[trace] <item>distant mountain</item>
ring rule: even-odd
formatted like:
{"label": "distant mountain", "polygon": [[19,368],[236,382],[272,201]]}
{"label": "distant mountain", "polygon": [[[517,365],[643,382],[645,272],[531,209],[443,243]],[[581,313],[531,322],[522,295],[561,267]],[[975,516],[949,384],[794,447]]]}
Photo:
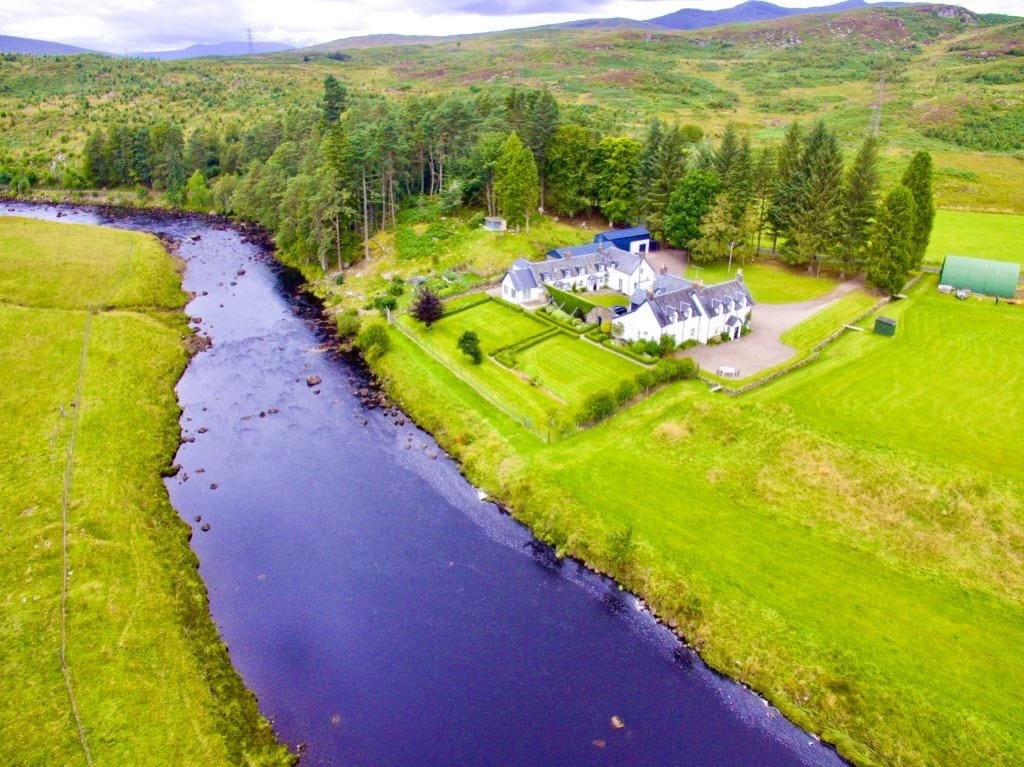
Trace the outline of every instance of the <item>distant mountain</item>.
{"label": "distant mountain", "polygon": [[892,7],[905,4],[897,2],[868,3],[863,0],[847,0],[831,5],[806,8],[792,8],[780,6],[761,0],[749,0],[731,8],[712,11],[696,9],[684,9],[659,17],[650,19],[649,23],[668,28],[688,30],[727,24],[765,21],[788,16],[827,13],[835,13],[874,7]]}
{"label": "distant mountain", "polygon": [[165,51],[137,52],[129,52],[130,57],[149,59],[176,60],[206,57],[229,56],[237,56],[255,54],[273,53],[292,50],[292,46],[280,43],[270,42],[253,42],[241,41],[212,44],[197,44],[181,49]]}
{"label": "distant mountain", "polygon": [[647,21],[642,21],[620,17],[612,18],[591,18],[548,25],[540,28],[551,29],[609,29],[632,28],[646,28],[657,29],[660,25]]}
{"label": "distant mountain", "polygon": [[302,48],[300,52],[325,52],[342,50],[394,46],[425,45],[462,40],[475,35],[468,35],[438,36],[389,34],[374,34],[339,39]]}
{"label": "distant mountain", "polygon": [[38,55],[68,55],[97,53],[99,52],[70,45],[63,44],[40,40],[0,35],[0,53],[8,53]]}

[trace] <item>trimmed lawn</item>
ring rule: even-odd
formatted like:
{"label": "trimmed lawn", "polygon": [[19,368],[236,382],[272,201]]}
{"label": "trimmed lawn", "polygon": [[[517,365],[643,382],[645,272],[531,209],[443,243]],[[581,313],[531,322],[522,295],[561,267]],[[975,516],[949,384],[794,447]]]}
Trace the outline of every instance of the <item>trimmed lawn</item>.
{"label": "trimmed lawn", "polygon": [[629,306],[630,301],[628,297],[617,293],[586,293],[576,295],[593,304],[606,307],[619,306]]}
{"label": "trimmed lawn", "polygon": [[927,262],[941,264],[947,254],[1007,261],[1016,261],[1024,265],[1024,215],[973,212],[967,211],[937,210],[929,246],[925,256]]}
{"label": "trimmed lawn", "polygon": [[526,312],[517,311],[504,306],[495,301],[489,301],[443,318],[428,331],[418,322],[413,325],[422,336],[429,337],[431,346],[439,349],[450,346],[453,354],[464,356],[456,348],[457,339],[466,331],[477,332],[484,355],[491,354],[496,350],[519,342],[550,329],[550,325]]}
{"label": "trimmed lawn", "polygon": [[[901,450],[913,450],[950,466],[972,466],[980,471],[1024,475],[1024,355],[1024,308],[988,300],[962,302],[936,292],[937,276],[929,274],[912,291],[909,299],[886,306],[880,313],[898,320],[897,336],[888,339],[871,333],[850,333],[828,349],[822,359],[812,367],[772,384],[761,396],[791,403],[802,420],[824,431]],[[828,397],[817,395],[827,386]]]}
{"label": "trimmed lawn", "polygon": [[855,291],[841,297],[833,303],[782,334],[779,340],[804,354],[810,351],[842,326],[849,323],[876,303],[880,298],[870,294],[860,287]]}
{"label": "trimmed lawn", "polygon": [[[170,505],[160,474],[177,449],[179,413],[173,387],[187,360],[181,338],[187,331],[174,262],[151,236],[87,227],[0,218],[0,369],[0,524],[5,542],[0,562],[4,615],[0,635],[0,761],[6,764],[85,764],[58,661],[61,640],[62,502],[64,468],[75,416],[79,419],[72,469],[68,523],[67,657],[79,711],[93,759],[98,764],[240,764],[249,756],[279,765],[287,759],[234,669],[208,613],[205,588],[188,542],[188,530]],[[109,298],[140,310],[101,312],[92,317],[78,308]],[[86,326],[90,329],[80,407],[73,408]]]}
{"label": "trimmed lawn", "polygon": [[718,262],[702,265],[690,265],[685,277],[690,280],[703,279],[706,286],[734,279],[737,267],[743,269],[744,281],[755,300],[764,303],[788,303],[810,300],[826,294],[836,286],[836,280],[831,277],[808,275],[805,267],[790,268],[772,259],[762,259],[742,265],[734,260],[733,269],[729,271],[727,262]]}
{"label": "trimmed lawn", "polygon": [[634,377],[644,370],[642,366],[585,340],[560,333],[518,353],[516,365],[518,369],[573,406],[579,406],[587,396],[596,392],[612,389],[622,381]]}

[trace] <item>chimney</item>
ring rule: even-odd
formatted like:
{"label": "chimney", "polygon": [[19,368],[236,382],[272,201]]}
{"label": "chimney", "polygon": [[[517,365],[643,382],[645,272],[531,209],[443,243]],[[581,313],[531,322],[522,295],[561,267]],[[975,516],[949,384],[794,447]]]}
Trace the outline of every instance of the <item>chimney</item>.
{"label": "chimney", "polygon": [[736,271],[736,279],[741,282],[743,281],[743,269],[739,267]]}
{"label": "chimney", "polygon": [[693,283],[698,293],[702,292],[704,287],[704,283],[702,279],[698,277]]}

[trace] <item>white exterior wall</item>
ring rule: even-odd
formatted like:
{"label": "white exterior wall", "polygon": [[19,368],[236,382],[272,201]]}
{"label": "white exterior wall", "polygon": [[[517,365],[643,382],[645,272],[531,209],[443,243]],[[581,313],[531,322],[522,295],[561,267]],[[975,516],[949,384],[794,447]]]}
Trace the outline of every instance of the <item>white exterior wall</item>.
{"label": "white exterior wall", "polygon": [[652,309],[648,303],[645,303],[635,311],[613,320],[613,324],[619,324],[622,328],[621,338],[630,341],[643,339],[648,340],[658,340],[662,333],[661,329]]}
{"label": "white exterior wall", "polygon": [[631,242],[629,248],[629,252],[635,254],[647,254],[650,250],[650,239],[643,239]]}
{"label": "white exterior wall", "polygon": [[502,297],[506,300],[517,304],[521,304],[532,301],[541,300],[545,297],[545,292],[543,288],[538,288],[523,290],[516,290],[510,275],[506,274],[502,281],[501,286]]}

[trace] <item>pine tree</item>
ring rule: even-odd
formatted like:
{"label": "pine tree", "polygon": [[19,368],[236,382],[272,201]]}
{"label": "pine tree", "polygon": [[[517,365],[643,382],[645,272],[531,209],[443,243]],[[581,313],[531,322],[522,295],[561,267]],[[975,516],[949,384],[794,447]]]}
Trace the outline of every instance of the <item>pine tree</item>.
{"label": "pine tree", "polygon": [[646,216],[649,229],[659,238],[665,234],[665,217],[671,195],[679,185],[685,173],[687,146],[683,136],[678,126],[673,126],[662,137],[655,152],[649,175],[641,175],[642,185],[646,191]]}
{"label": "pine tree", "polygon": [[732,172],[740,152],[740,141],[734,125],[730,122],[726,127],[721,143],[715,154],[714,168],[719,178],[725,183]]}
{"label": "pine tree", "polygon": [[755,213],[755,225],[756,239],[754,251],[757,255],[760,251],[762,236],[767,223],[777,180],[776,174],[777,162],[775,153],[772,147],[763,147],[758,153],[753,169],[752,187],[753,191],[753,205]]}
{"label": "pine tree", "polygon": [[638,196],[639,213],[643,217],[648,218],[650,213],[650,180],[655,176],[656,159],[664,134],[664,128],[660,119],[656,118],[649,124],[640,159],[639,172],[639,178],[641,182],[641,190]]}
{"label": "pine tree", "polygon": [[899,294],[906,282],[914,261],[915,203],[911,191],[901,183],[887,194],[878,210],[869,245],[866,276],[870,283],[892,295]]}
{"label": "pine tree", "polygon": [[533,154],[538,171],[539,181],[540,205],[543,210],[545,199],[547,162],[554,135],[559,123],[559,110],[557,102],[549,91],[545,88],[535,95],[530,105],[527,117],[527,135],[529,148]]}
{"label": "pine tree", "polygon": [[788,235],[800,192],[800,166],[803,149],[802,133],[799,123],[793,122],[788,128],[781,148],[779,152],[776,175],[775,190],[767,218],[773,234],[773,250],[777,247],[778,237]]}
{"label": "pine tree", "polygon": [[863,142],[853,163],[846,172],[843,189],[842,238],[840,261],[844,274],[858,271],[863,261],[870,234],[871,223],[876,213],[879,181],[878,166],[878,140],[870,134]]}
{"label": "pine tree", "polygon": [[559,127],[556,131],[548,157],[547,183],[548,187],[548,200],[553,210],[562,215],[572,216],[579,212],[592,206],[594,190],[593,163],[598,141],[596,134],[591,130],[575,124],[566,124]]}
{"label": "pine tree", "polygon": [[932,160],[929,152],[919,151],[913,157],[902,179],[902,184],[908,188],[914,197],[915,205],[915,224],[913,240],[913,252],[912,269],[921,265],[929,243],[935,214],[932,185]]}
{"label": "pine tree", "polygon": [[332,75],[327,75],[324,80],[321,107],[323,122],[329,125],[337,121],[346,108],[348,96],[346,87]]}
{"label": "pine tree", "polygon": [[835,252],[841,233],[841,214],[843,166],[841,152],[835,134],[827,129],[823,122],[819,122],[808,135],[804,147],[798,176],[799,182],[795,209],[790,225],[789,240],[782,256],[789,264],[814,264],[820,273],[821,262]]}
{"label": "pine tree", "polygon": [[539,200],[539,181],[536,163],[530,150],[524,146],[518,135],[513,132],[506,138],[496,163],[494,184],[498,208],[513,227],[524,223],[528,231],[530,214],[537,207]]}

